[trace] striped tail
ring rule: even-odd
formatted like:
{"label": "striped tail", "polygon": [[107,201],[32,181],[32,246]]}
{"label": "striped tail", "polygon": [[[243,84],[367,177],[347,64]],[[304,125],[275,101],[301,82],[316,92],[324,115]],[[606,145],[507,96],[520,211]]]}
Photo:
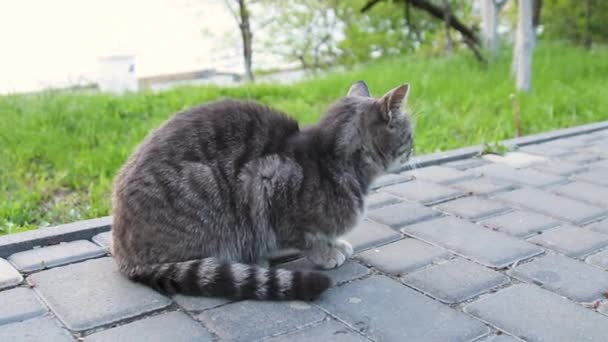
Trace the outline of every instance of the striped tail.
{"label": "striped tail", "polygon": [[171,294],[182,293],[180,294],[239,299],[277,300],[313,300],[319,297],[331,284],[330,279],[324,274],[318,272],[300,271],[292,271],[284,269],[267,269],[254,265],[221,262],[214,258],[207,258],[182,262],[130,267],[121,267],[122,271],[133,280],[150,286],[161,292]]}

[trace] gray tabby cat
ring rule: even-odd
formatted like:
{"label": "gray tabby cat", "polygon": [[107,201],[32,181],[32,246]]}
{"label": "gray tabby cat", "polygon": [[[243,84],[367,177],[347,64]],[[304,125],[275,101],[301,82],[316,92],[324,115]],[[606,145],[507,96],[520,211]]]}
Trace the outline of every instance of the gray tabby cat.
{"label": "gray tabby cat", "polygon": [[409,117],[401,111],[408,92],[408,84],[397,87],[379,99],[372,98],[365,83],[361,81],[353,85],[346,96],[333,105],[316,125],[300,130],[296,121],[281,113],[256,103],[227,100],[207,104],[178,113],[146,138],[119,172],[114,184],[113,201],[113,253],[121,272],[132,279],[167,293],[224,297],[281,300],[294,299],[313,300],[331,285],[329,278],[323,273],[267,268],[267,258],[281,249],[294,248],[300,250],[315,264],[324,269],[339,267],[353,252],[353,247],[339,237],[352,229],[363,216],[365,196],[372,181],[395,163],[404,162],[411,154],[412,138]]}

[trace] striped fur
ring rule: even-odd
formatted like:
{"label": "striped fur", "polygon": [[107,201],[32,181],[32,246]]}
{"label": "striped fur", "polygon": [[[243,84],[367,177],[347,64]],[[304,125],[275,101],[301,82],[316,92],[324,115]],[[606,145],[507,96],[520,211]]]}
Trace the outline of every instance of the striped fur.
{"label": "striped fur", "polygon": [[258,266],[239,263],[223,263],[214,258],[207,258],[203,259],[174,263],[158,264],[141,267],[134,267],[124,271],[132,280],[143,283],[161,292],[169,294],[201,295],[213,297],[218,296],[235,299],[280,300],[314,300],[331,285],[330,279],[324,274],[318,272],[294,271],[283,269],[266,269]]}
{"label": "striped fur", "polygon": [[308,256],[313,263],[322,268],[337,268],[352,254],[352,248],[338,242],[338,238],[354,228],[362,216],[365,197],[372,182],[399,158],[408,156],[413,144],[408,116],[400,110],[409,86],[399,86],[380,98],[372,98],[364,82],[357,82],[348,95],[332,105],[316,125],[300,129],[298,123],[283,113],[251,101],[222,100],[193,107],[176,114],[148,135],[123,166],[115,179],[112,196],[113,255],[121,271],[132,279],[169,293],[261,299],[314,299],[330,285],[329,279],[322,273],[267,269],[249,265],[262,263],[279,250],[296,249]]}

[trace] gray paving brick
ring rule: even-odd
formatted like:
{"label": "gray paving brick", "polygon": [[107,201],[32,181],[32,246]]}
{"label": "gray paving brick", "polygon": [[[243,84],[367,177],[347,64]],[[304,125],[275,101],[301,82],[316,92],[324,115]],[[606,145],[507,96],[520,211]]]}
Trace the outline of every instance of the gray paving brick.
{"label": "gray paving brick", "polygon": [[508,213],[486,219],[481,222],[481,224],[491,229],[506,233],[513,236],[520,237],[525,237],[536,234],[543,230],[555,227],[560,224],[559,221],[553,219],[547,216],[541,214],[530,212],[517,210]]}
{"label": "gray paving brick", "polygon": [[402,198],[428,205],[438,203],[460,197],[464,195],[462,191],[445,186],[422,180],[414,180],[409,182],[390,186],[382,189],[382,190]]}
{"label": "gray paving brick", "polygon": [[212,297],[192,296],[178,295],[173,296],[173,300],[185,310],[189,312],[199,312],[221,306],[232,302],[232,300],[220,297]]}
{"label": "gray paving brick", "polygon": [[450,185],[451,187],[456,188],[463,191],[468,194],[473,195],[486,195],[514,189],[515,187],[514,185],[508,184],[502,181],[494,180],[487,177],[479,177],[474,179],[458,182]]}
{"label": "gray paving brick", "polygon": [[10,323],[21,321],[42,315],[48,311],[45,308],[32,290],[25,288],[16,288],[0,292],[0,325]]}
{"label": "gray paving brick", "polygon": [[438,211],[426,207],[418,203],[404,202],[369,211],[367,215],[371,220],[378,222],[396,229],[408,224],[410,224],[426,220],[441,215]]}
{"label": "gray paving brick", "polygon": [[[375,340],[384,341],[471,341],[488,333],[488,328],[479,322],[463,314],[437,302],[393,280],[383,276],[373,276],[365,279],[354,281],[339,288],[330,289],[318,304],[325,309],[359,331]],[[404,305],[395,305],[400,302]]]}
{"label": "gray paving brick", "polygon": [[[585,182],[575,181],[570,183],[559,186],[550,190],[555,193],[578,200],[590,203],[602,207],[608,207],[608,188]],[[606,175],[608,177],[608,171]]]}
{"label": "gray paving brick", "polygon": [[4,325],[0,326],[0,341],[38,342],[43,341],[63,342],[66,341],[76,341],[66,330],[63,330],[55,320],[47,316],[47,317],[36,318],[17,323]]}
{"label": "gray paving brick", "polygon": [[465,159],[447,163],[445,165],[462,171],[465,170],[477,167],[488,164],[489,162],[481,158],[468,158],[470,159]]}
{"label": "gray paving brick", "polygon": [[94,242],[105,249],[105,250],[110,251],[111,249],[112,239],[112,235],[111,230],[107,232],[101,233],[96,235],[92,238],[93,242]]}
{"label": "gray paving brick", "polygon": [[301,302],[276,302],[242,301],[205,311],[195,317],[223,340],[236,341],[252,341],[292,331],[310,324],[322,321],[326,315],[312,304]]}
{"label": "gray paving brick", "polygon": [[23,277],[9,262],[4,259],[0,258],[0,289],[1,289],[17,285],[23,281]]}
{"label": "gray paving brick", "polygon": [[587,263],[603,268],[603,269],[608,270],[608,250],[604,250],[602,251],[594,254],[588,257],[586,260]]}
{"label": "gray paving brick", "polygon": [[516,338],[509,335],[503,334],[498,335],[494,334],[484,338],[478,341],[479,342],[521,342],[522,340]]}
{"label": "gray paving brick", "polygon": [[588,165],[588,167],[593,168],[599,168],[608,169],[608,159],[603,159],[605,160],[599,160],[601,161],[596,160]]}
{"label": "gray paving brick", "polygon": [[79,331],[93,328],[162,308],[170,304],[170,300],[151,289],[139,284],[132,282],[119,273],[113,260],[109,258],[101,258],[51,269],[34,274],[28,277],[28,282],[36,287],[37,291],[57,316],[69,329]]}
{"label": "gray paving brick", "polygon": [[532,168],[539,171],[560,176],[568,176],[580,172],[584,171],[586,168],[580,164],[575,164],[563,161],[553,160],[546,163],[533,164]]}
{"label": "gray paving brick", "polygon": [[574,177],[578,180],[587,181],[587,182],[605,186],[608,186],[608,177],[605,176],[608,174],[608,168],[594,168],[594,169],[584,172],[575,175]]}
{"label": "gray paving brick", "polygon": [[107,254],[104,250],[98,246],[86,240],[77,240],[79,241],[68,242],[50,246],[38,248],[13,254],[8,259],[20,272],[29,272],[58,266],[101,256]]}
{"label": "gray paving brick", "polygon": [[557,157],[570,154],[571,153],[568,149],[556,147],[557,146],[552,146],[545,144],[533,144],[535,145],[530,145],[519,148],[519,151],[542,156],[549,157]]}
{"label": "gray paving brick", "polygon": [[534,243],[554,250],[565,255],[572,257],[582,257],[591,253],[608,245],[608,235],[601,234],[590,230],[573,226],[561,226],[557,228],[545,231],[541,234],[533,237],[528,240]]}
{"label": "gray paving brick", "polygon": [[337,268],[330,270],[318,270],[311,262],[304,258],[301,258],[279,266],[277,267],[293,270],[314,270],[328,275],[332,281],[333,284],[336,285],[353,280],[354,279],[362,277],[370,273],[369,269],[351,260],[347,260],[344,264]]}
{"label": "gray paving brick", "polygon": [[402,281],[409,286],[413,287],[445,303],[458,303],[474,297],[502,285],[509,283],[509,278],[502,274],[464,259],[458,258],[414,272],[403,277]]}
{"label": "gray paving brick", "polygon": [[558,295],[533,285],[522,284],[512,286],[468,305],[464,308],[465,312],[469,313],[517,337],[531,342],[562,341],[603,341],[608,334],[608,318]]}
{"label": "gray paving brick", "polygon": [[555,140],[544,143],[543,145],[553,147],[569,150],[574,148],[586,146],[586,142],[582,139],[576,139],[576,137],[569,137],[571,138],[567,138],[559,139]]}
{"label": "gray paving brick", "polygon": [[144,342],[160,342],[169,341],[173,342],[188,341],[213,341],[213,336],[200,324],[182,312],[171,312],[143,319],[114,328],[106,330],[87,336],[85,341],[96,342],[106,342],[125,341],[134,342],[139,341]]}
{"label": "gray paving brick", "polygon": [[381,176],[374,180],[370,187],[372,189],[376,189],[390,185],[408,181],[410,178],[402,175],[389,173]]}
{"label": "gray paving brick", "polygon": [[595,267],[573,259],[559,255],[546,255],[529,263],[523,264],[508,272],[511,275],[525,281],[534,283],[544,288],[579,302],[589,303],[603,298],[603,293],[608,290],[608,272],[605,272]]}
{"label": "gray paving brick", "polygon": [[382,192],[377,192],[379,193],[374,193],[369,195],[366,199],[366,209],[371,210],[376,209],[384,206],[397,203],[403,201],[396,197],[386,193]]}
{"label": "gray paving brick", "polygon": [[472,178],[474,176],[472,174],[463,172],[463,171],[457,169],[444,166],[439,166],[436,165],[432,166],[416,169],[402,173],[400,174],[410,178],[411,179],[418,179],[440,184],[448,184],[463,180]]}
{"label": "gray paving brick", "polygon": [[559,156],[559,160],[561,160],[574,164],[585,164],[600,160],[600,157],[596,155],[591,153],[583,152],[578,151],[578,152],[573,154],[560,157]]}
{"label": "gray paving brick", "polygon": [[396,274],[408,273],[427,265],[437,260],[448,258],[451,254],[444,250],[415,239],[405,239],[360,253],[357,257],[365,263],[387,273]]}
{"label": "gray paving brick", "polygon": [[342,237],[352,245],[355,252],[357,252],[376,246],[401,239],[402,235],[387,226],[367,220],[364,220],[351,231]]}
{"label": "gray paving brick", "polygon": [[503,268],[517,261],[523,260],[542,253],[542,249],[529,243],[514,238],[507,235],[490,230],[464,220],[451,217],[447,217],[404,227],[402,231],[407,234],[428,242],[442,247],[467,258],[472,259],[484,265],[497,268]]}
{"label": "gray paving brick", "polygon": [[591,221],[604,215],[606,210],[598,207],[536,189],[528,188],[523,188],[513,191],[499,194],[493,197],[507,202],[515,206],[532,210],[544,214],[577,224],[580,224]]}
{"label": "gray paving brick", "polygon": [[368,340],[345,326],[333,320],[325,321],[319,324],[299,330],[294,333],[291,333],[266,340],[269,342],[306,342],[317,341],[324,342],[322,341],[341,342],[367,342]]}
{"label": "gray paving brick", "polygon": [[472,169],[470,172],[483,176],[494,178],[515,184],[527,186],[540,187],[561,183],[565,181],[563,177],[551,175],[530,169],[516,169],[505,165],[497,164],[491,164]]}
{"label": "gray paving brick", "polygon": [[608,302],[604,302],[600,304],[597,310],[598,312],[608,316]]}
{"label": "gray paving brick", "polygon": [[608,234],[608,218],[602,220],[601,221],[595,222],[585,227],[587,228],[600,233],[607,234]]}
{"label": "gray paving brick", "polygon": [[453,215],[475,221],[485,217],[493,216],[511,210],[509,207],[500,202],[485,199],[478,197],[465,197],[437,205],[437,208],[442,211],[447,212]]}

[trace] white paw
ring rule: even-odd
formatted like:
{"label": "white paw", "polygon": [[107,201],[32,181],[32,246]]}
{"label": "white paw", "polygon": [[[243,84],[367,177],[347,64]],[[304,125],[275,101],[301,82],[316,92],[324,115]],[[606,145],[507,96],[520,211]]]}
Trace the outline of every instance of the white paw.
{"label": "white paw", "polygon": [[353,254],[354,250],[351,244],[347,241],[342,239],[338,239],[337,241],[336,239],[335,246],[343,253],[346,258],[350,258]]}
{"label": "white paw", "polygon": [[346,261],[346,257],[340,249],[333,247],[335,248],[330,248],[321,252],[317,252],[312,254],[307,257],[314,265],[323,269],[331,269],[336,268],[342,265]]}

